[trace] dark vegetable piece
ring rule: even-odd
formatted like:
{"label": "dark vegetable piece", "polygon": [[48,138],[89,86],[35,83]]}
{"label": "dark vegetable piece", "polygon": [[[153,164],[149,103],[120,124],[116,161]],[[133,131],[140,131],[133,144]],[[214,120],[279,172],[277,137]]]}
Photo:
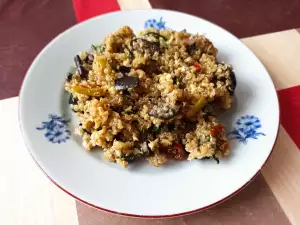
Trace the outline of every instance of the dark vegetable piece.
{"label": "dark vegetable piece", "polygon": [[186,121],[184,125],[186,125],[184,127],[184,131],[187,132],[188,132],[192,131],[196,129],[196,123],[194,122]]}
{"label": "dark vegetable piece", "polygon": [[191,43],[193,44],[188,45],[186,48],[188,54],[191,55],[192,55],[197,48],[196,43]]}
{"label": "dark vegetable piece", "polygon": [[75,63],[77,68],[81,66],[82,65],[82,61],[79,55],[76,55],[74,58]]}
{"label": "dark vegetable piece", "polygon": [[135,160],[135,156],[133,155],[127,155],[129,156],[125,155],[124,158],[125,161],[129,162],[133,162]]}
{"label": "dark vegetable piece", "polygon": [[134,88],[138,86],[139,79],[137,77],[127,76],[123,76],[125,77],[115,80],[115,89],[118,90],[125,90],[129,88]]}
{"label": "dark vegetable piece", "polygon": [[134,43],[143,42],[146,46],[151,52],[152,53],[156,52],[157,50],[159,53],[160,49],[160,43],[158,42],[151,42],[145,39],[140,38],[136,38],[132,40],[130,44],[132,49],[134,49]]}
{"label": "dark vegetable piece", "polygon": [[226,77],[222,76],[224,77],[220,77],[219,80],[220,81],[225,83],[226,81]]}
{"label": "dark vegetable piece", "polygon": [[207,160],[212,158],[210,157],[206,156],[202,158],[199,159],[203,160]]}
{"label": "dark vegetable piece", "polygon": [[94,58],[93,54],[88,54],[87,59],[86,57],[86,61],[88,64],[92,64],[94,60]]}
{"label": "dark vegetable piece", "polygon": [[88,71],[81,65],[83,64],[81,59],[80,59],[79,55],[76,55],[74,58],[74,59],[76,66],[78,72],[82,80],[83,79],[87,79]]}
{"label": "dark vegetable piece", "polygon": [[73,74],[72,73],[68,73],[68,75],[66,79],[69,83],[72,79]]}
{"label": "dark vegetable piece", "polygon": [[78,100],[79,99],[75,98],[74,97],[71,93],[69,99],[69,104],[76,105],[78,101]]}
{"label": "dark vegetable piece", "polygon": [[172,123],[171,123],[167,125],[167,130],[169,131],[173,131],[175,129],[175,125]]}
{"label": "dark vegetable piece", "polygon": [[159,64],[156,60],[151,59],[149,60],[148,60],[146,64],[142,66],[141,67],[141,68],[147,75],[160,74],[161,72]]}
{"label": "dark vegetable piece", "polygon": [[176,85],[177,83],[177,77],[173,77],[173,84]]}
{"label": "dark vegetable piece", "polygon": [[219,77],[217,75],[213,75],[210,82],[216,84],[218,80],[219,81],[226,83],[226,79],[227,80],[225,76]]}
{"label": "dark vegetable piece", "polygon": [[152,132],[157,133],[160,131],[160,127],[158,126],[153,126],[152,128]]}
{"label": "dark vegetable piece", "polygon": [[120,66],[119,71],[123,73],[129,73],[131,69],[130,67],[122,66]]}
{"label": "dark vegetable piece", "polygon": [[89,130],[85,129],[83,129],[85,133],[89,134],[90,136],[91,134],[91,132]]}
{"label": "dark vegetable piece", "polygon": [[165,40],[166,42],[167,38],[157,33],[153,32],[149,32],[143,35],[146,36],[152,36],[158,39],[161,38]]}
{"label": "dark vegetable piece", "polygon": [[229,91],[231,95],[233,95],[237,84],[235,73],[232,71],[231,70],[230,76],[231,84],[229,88]]}
{"label": "dark vegetable piece", "polygon": [[207,157],[207,156],[200,159],[203,160],[214,159],[217,163],[218,165],[220,163],[219,159],[214,156],[216,155],[211,156],[213,157]]}
{"label": "dark vegetable piece", "polygon": [[220,163],[219,159],[214,156],[216,155],[213,155],[213,159],[217,162],[218,165]]}
{"label": "dark vegetable piece", "polygon": [[211,116],[210,113],[205,113],[201,116],[203,116],[204,121],[209,122],[210,120],[209,116],[210,117]]}

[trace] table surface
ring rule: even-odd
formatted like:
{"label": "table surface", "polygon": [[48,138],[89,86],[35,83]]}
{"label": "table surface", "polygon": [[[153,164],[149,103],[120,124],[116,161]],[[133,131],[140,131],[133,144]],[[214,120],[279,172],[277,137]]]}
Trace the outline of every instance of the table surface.
{"label": "table surface", "polygon": [[[0,175],[1,179],[0,192],[0,224],[31,224],[75,224],[85,225],[100,224],[219,224],[276,224],[280,225],[291,224],[300,224],[299,210],[300,206],[299,166],[300,160],[300,133],[296,128],[300,126],[300,121],[297,116],[300,112],[300,65],[297,57],[300,51],[300,34],[296,29],[241,39],[259,57],[268,70],[278,91],[281,108],[281,123],[278,140],[272,156],[258,177],[245,189],[229,200],[211,209],[196,214],[173,219],[155,220],[145,220],[126,218],[99,211],[75,200],[53,185],[42,173],[34,163],[27,152],[19,132],[17,114],[17,97],[0,101],[0,133],[2,144],[3,155],[0,159]],[[29,65],[38,52],[49,41],[60,32],[79,21],[93,15],[87,13],[86,4],[97,0],[86,0],[84,5],[81,0],[39,0],[30,0],[26,1],[16,0],[2,0],[0,4],[0,30],[5,31],[0,33],[0,99],[17,96],[22,80]],[[281,8],[275,4],[283,1],[265,1],[253,0],[251,4],[247,1],[234,0],[230,1],[202,1],[190,0],[177,2],[166,0],[150,0],[151,5],[147,0],[120,0],[109,5],[101,6],[101,10],[108,10],[142,8],[158,7],[189,12],[206,18],[221,25],[240,37],[248,36],[292,28],[300,27],[300,15],[296,9],[300,9],[299,1],[294,0]],[[273,13],[287,16],[284,20],[280,20]],[[267,15],[262,14],[267,5],[269,8]],[[254,15],[250,14],[255,8],[258,12]],[[186,5],[196,5],[198,10]],[[252,20],[248,23],[248,18],[254,18],[256,22]]]}

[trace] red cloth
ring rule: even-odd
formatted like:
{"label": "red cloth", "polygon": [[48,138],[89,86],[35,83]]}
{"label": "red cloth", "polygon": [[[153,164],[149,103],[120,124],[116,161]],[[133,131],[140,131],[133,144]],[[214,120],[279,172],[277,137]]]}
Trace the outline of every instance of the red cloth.
{"label": "red cloth", "polygon": [[114,11],[120,10],[119,4],[118,4],[117,0],[73,0],[73,4],[75,11],[76,17],[78,22],[80,22],[98,15]]}
{"label": "red cloth", "polygon": [[279,90],[278,93],[280,105],[280,111],[281,123],[289,135],[295,143],[300,150],[300,86],[295,86],[290,88]]}

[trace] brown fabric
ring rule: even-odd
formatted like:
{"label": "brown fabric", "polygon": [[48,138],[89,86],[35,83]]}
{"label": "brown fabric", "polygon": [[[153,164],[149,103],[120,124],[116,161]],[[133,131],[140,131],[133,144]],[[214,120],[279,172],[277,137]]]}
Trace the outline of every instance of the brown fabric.
{"label": "brown fabric", "polygon": [[239,37],[246,37],[296,28],[300,27],[300,0],[290,0],[286,1],[282,0],[181,0],[177,1],[171,0],[149,0],[153,8],[160,8],[180,11],[192,14],[206,19],[223,27]]}
{"label": "brown fabric", "polygon": [[45,45],[58,34],[67,28],[76,23],[75,17],[71,0],[0,0],[0,99],[17,96],[23,79],[28,68],[34,58]]}
{"label": "brown fabric", "polygon": [[[79,225],[100,225],[104,224],[113,225],[163,225],[161,224],[170,225],[199,225],[203,224],[208,225],[250,225],[257,224],[288,225],[290,223],[266,183],[262,175],[259,175],[250,185],[234,197],[215,207],[202,212],[177,218],[167,219],[142,219],[123,217],[97,210],[77,201],[76,205],[78,215]],[[140,204],[147,204],[146,202]]]}

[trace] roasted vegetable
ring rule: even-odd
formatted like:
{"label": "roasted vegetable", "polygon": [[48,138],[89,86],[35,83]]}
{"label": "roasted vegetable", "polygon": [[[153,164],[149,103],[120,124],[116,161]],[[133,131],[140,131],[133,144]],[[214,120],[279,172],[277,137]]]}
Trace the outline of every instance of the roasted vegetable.
{"label": "roasted vegetable", "polygon": [[74,92],[85,95],[93,97],[99,97],[104,96],[105,92],[103,89],[99,88],[92,88],[80,86],[75,85],[77,86],[73,86],[72,89]]}
{"label": "roasted vegetable", "polygon": [[231,70],[230,76],[231,84],[228,90],[229,91],[231,95],[233,95],[237,84],[236,79],[235,73],[232,71]]}
{"label": "roasted vegetable", "polygon": [[91,64],[93,63],[94,59],[94,55],[90,53],[90,55],[89,53],[87,57],[86,58],[86,63]]}
{"label": "roasted vegetable", "polygon": [[148,49],[152,54],[157,51],[158,52],[160,52],[160,43],[158,42],[151,42],[145,39],[140,38],[136,38],[132,40],[130,44],[132,49],[137,49],[141,50],[143,53],[143,49],[139,49],[140,48],[139,44],[138,46],[135,46],[139,43],[143,43],[140,45],[144,45],[146,49]]}
{"label": "roasted vegetable", "polygon": [[130,67],[122,66],[120,66],[118,70],[122,73],[129,73],[131,69]]}
{"label": "roasted vegetable", "polygon": [[197,47],[195,43],[191,43],[193,44],[188,44],[190,45],[186,46],[187,53],[190,55],[192,55],[194,52],[195,51],[197,50]]}
{"label": "roasted vegetable", "polygon": [[73,75],[73,74],[69,72],[66,79],[69,83],[72,79]]}
{"label": "roasted vegetable", "polygon": [[193,116],[197,113],[207,104],[207,100],[205,96],[201,96],[199,100],[193,105],[191,109],[188,113],[188,117],[192,117]]}
{"label": "roasted vegetable", "polygon": [[152,36],[156,38],[157,39],[161,38],[166,41],[167,39],[167,38],[163,36],[158,33],[152,32],[147,32],[149,33],[146,33],[142,36]]}
{"label": "roasted vegetable", "polygon": [[70,93],[69,100],[69,104],[76,105],[78,100],[77,98],[73,98],[75,97],[71,94]]}
{"label": "roasted vegetable", "polygon": [[139,79],[136,77],[129,76],[125,76],[116,80],[115,81],[115,86],[114,86],[116,90],[125,90],[129,88],[134,88],[138,86]]}
{"label": "roasted vegetable", "polygon": [[82,60],[80,59],[79,55],[77,55],[74,57],[74,61],[76,65],[76,67],[81,79],[87,79],[88,71],[83,66]]}

